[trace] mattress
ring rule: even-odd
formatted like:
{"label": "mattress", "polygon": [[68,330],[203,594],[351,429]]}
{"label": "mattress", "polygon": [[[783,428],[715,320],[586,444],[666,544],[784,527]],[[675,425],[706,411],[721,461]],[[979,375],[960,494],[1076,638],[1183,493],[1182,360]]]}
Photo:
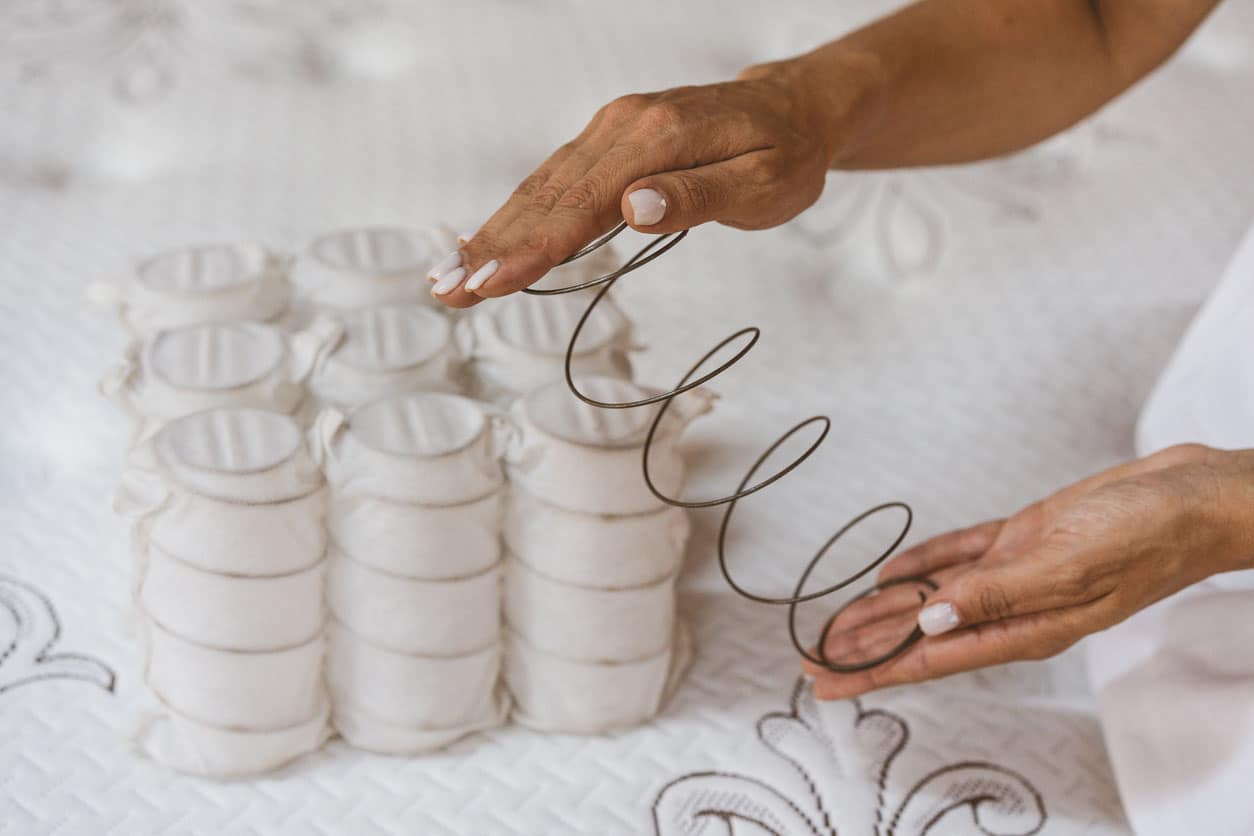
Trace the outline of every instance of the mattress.
{"label": "mattress", "polygon": [[[697,512],[679,603],[695,637],[696,660],[686,682],[654,722],[601,738],[543,734],[512,726],[468,738],[433,756],[402,759],[366,754],[338,742],[263,779],[219,783],[173,774],[138,756],[130,743],[143,703],[125,531],[108,510],[128,427],[93,387],[124,345],[117,327],[81,301],[87,282],[124,274],[134,259],[169,246],[211,240],[256,240],[292,252],[328,229],[372,223],[473,227],[546,152],[576,132],[593,109],[619,93],[724,78],[746,64],[798,50],[886,9],[884,2],[845,3],[838,14],[812,2],[572,4],[563,0],[395,5],[380,0],[220,6],[180,0],[122,0],[89,8],[22,2],[0,13],[0,391],[0,834],[274,833],[569,834],[1116,834],[1128,831],[1076,652],[1042,664],[1020,664],[826,705],[812,702],[786,637],[784,612],[734,596],[712,558],[718,512]],[[813,549],[857,511],[891,498],[910,501],[917,515],[912,540],[1014,509],[1132,453],[1132,430],[1142,399],[1254,213],[1253,8],[1229,2],[1169,67],[1093,120],[1025,155],[962,169],[832,176],[818,207],[783,228],[757,234],[702,227],[668,256],[620,283],[620,301],[648,348],[635,357],[639,380],[665,386],[722,337],[749,323],[765,331],[753,354],[715,384],[720,403],[687,440],[694,497],[724,492],[777,433],[809,414],[829,414],[836,430],[818,454],[784,482],[742,503],[731,535],[732,571],[752,590],[784,593]],[[836,557],[848,569],[885,535],[859,529]]]}

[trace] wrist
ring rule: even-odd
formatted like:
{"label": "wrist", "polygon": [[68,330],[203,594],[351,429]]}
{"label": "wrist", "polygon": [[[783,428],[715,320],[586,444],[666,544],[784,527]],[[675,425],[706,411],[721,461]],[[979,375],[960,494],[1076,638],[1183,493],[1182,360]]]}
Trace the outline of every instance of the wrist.
{"label": "wrist", "polygon": [[799,131],[811,136],[822,148],[828,168],[838,168],[844,160],[855,154],[878,121],[885,84],[885,75],[879,61],[870,53],[845,47],[839,42],[791,59],[751,66],[738,75],[741,80],[755,80],[773,85],[789,100],[792,120]]}
{"label": "wrist", "polygon": [[1219,486],[1219,496],[1216,505],[1216,514],[1221,531],[1218,572],[1254,569],[1254,450],[1214,451],[1210,467],[1214,468]]}

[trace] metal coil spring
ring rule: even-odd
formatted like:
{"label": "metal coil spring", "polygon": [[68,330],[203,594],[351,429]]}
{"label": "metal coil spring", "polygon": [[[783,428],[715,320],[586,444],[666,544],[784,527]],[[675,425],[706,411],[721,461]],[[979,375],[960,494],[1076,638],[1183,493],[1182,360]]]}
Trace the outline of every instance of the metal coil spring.
{"label": "metal coil spring", "polygon": [[[754,461],[732,494],[708,500],[686,500],[663,495],[653,481],[649,467],[650,451],[660,423],[675,398],[714,379],[732,367],[753,348],[762,332],[753,325],[739,330],[723,340],[699,359],[670,391],[633,401],[608,403],[591,398],[578,389],[572,371],[572,360],[581,331],[595,308],[620,278],[646,265],[676,246],[688,234],[686,230],[657,236],[614,272],[573,285],[549,289],[527,289],[523,292],[541,296],[563,294],[601,287],[579,319],[566,348],[564,363],[565,380],[571,392],[585,404],[604,409],[628,409],[661,404],[649,427],[642,453],[642,473],[649,491],[666,505],[689,509],[726,506],[717,538],[717,560],[721,574],[734,591],[744,597],[760,603],[788,606],[788,634],[798,653],[811,662],[833,672],[844,673],[869,669],[897,657],[924,635],[917,626],[903,640],[883,654],[864,661],[841,663],[828,658],[827,639],[839,615],[856,602],[894,585],[916,584],[934,591],[938,586],[926,577],[901,577],[878,583],[851,599],[826,620],[815,644],[817,655],[807,648],[798,635],[797,611],[800,604],[830,595],[860,580],[889,558],[906,538],[914,517],[910,505],[899,501],[885,502],[856,515],[830,537],[811,558],[800,575],[792,595],[781,597],[760,595],[743,588],[732,576],[727,565],[726,546],[727,534],[736,504],[743,498],[764,489],[795,470],[819,448],[832,428],[830,418],[820,415],[807,418],[786,431]],[[900,533],[879,555],[852,574],[821,589],[802,594],[807,582],[827,552],[848,532],[866,519],[894,508],[906,513]],[[750,484],[764,463],[791,438],[811,425],[823,425],[816,439],[791,462],[769,476]],[[603,247],[628,227],[624,221],[561,262],[567,265]],[[707,373],[697,373],[726,347],[747,336],[747,342],[728,359]]]}

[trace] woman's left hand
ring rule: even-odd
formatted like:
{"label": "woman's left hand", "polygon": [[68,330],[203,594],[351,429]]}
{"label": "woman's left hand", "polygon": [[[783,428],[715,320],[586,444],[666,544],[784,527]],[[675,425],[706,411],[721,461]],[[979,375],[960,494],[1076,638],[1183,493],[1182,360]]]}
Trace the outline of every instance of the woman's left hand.
{"label": "woman's left hand", "polygon": [[1110,627],[1149,605],[1215,573],[1254,567],[1254,451],[1222,451],[1187,444],[1099,473],[1005,519],[942,535],[900,554],[881,569],[880,580],[924,575],[939,584],[920,611],[917,597],[873,594],[843,611],[826,639],[828,659],[868,658],[883,652],[909,631],[915,619],[927,635],[896,658],[863,672],[836,674],[805,661],[804,668],[815,677],[815,695],[821,699],[842,699],[883,687],[925,680],[1014,660],[1043,659],[1060,653],[1088,634]]}

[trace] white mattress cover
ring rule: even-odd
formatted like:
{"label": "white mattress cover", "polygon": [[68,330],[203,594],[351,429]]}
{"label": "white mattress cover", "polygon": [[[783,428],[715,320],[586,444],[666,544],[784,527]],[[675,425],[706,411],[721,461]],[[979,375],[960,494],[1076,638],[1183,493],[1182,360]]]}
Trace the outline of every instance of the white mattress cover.
{"label": "white mattress cover", "polygon": [[[124,532],[107,507],[121,464],[126,424],[91,386],[125,344],[119,328],[78,301],[88,280],[123,275],[135,258],[193,241],[253,239],[292,253],[326,230],[377,223],[422,227],[443,219],[470,229],[542,155],[574,134],[594,108],[618,93],[728,77],[746,63],[795,51],[887,7],[887,3],[735,2],[592,4],[494,2],[395,7],[386,2],[300,3],[247,16],[184,0],[163,0],[176,14],[153,18],[128,0],[61,19],[50,5],[0,17],[0,113],[0,385],[5,407],[0,457],[0,833],[522,833],[752,833],[754,814],[779,833],[921,833],[918,798],[961,801],[990,786],[1007,802],[975,811],[993,832],[1126,833],[1078,659],[1006,668],[812,710],[792,693],[798,665],[785,639],[783,613],[733,598],[712,568],[715,512],[697,514],[680,604],[695,633],[697,660],[682,689],[654,723],[600,739],[541,734],[513,726],[471,738],[428,758],[392,760],[337,743],[264,779],[217,784],[173,774],[137,755],[128,736],[144,710]],[[1156,374],[1254,213],[1253,131],[1254,8],[1228,2],[1173,65],[1088,125],[1027,156],[964,170],[834,176],[822,207],[792,225],[762,234],[703,228],[657,264],[620,283],[619,300],[650,350],[639,356],[640,380],[662,386],[731,330],[756,322],[766,334],[745,364],[717,382],[721,408],[690,437],[693,495],[724,491],[777,430],[810,413],[830,413],[837,430],[818,456],[781,485],[743,503],[732,537],[740,576],[758,588],[783,590],[810,549],[855,511],[892,497],[914,502],[920,536],[1002,513],[1132,453],[1132,424]],[[959,804],[927,832],[976,833],[971,807]],[[894,750],[909,735],[881,781],[875,754]]]}

